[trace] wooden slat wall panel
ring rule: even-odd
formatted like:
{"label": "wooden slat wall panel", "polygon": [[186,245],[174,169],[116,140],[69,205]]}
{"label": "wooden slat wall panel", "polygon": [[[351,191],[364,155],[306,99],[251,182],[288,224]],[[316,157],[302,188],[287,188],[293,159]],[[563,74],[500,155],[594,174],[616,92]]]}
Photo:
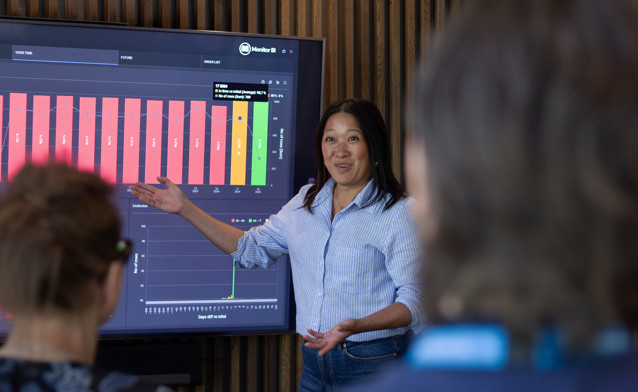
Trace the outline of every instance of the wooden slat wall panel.
{"label": "wooden slat wall panel", "polygon": [[241,5],[241,1],[239,0],[232,0],[231,9],[231,31],[240,32],[242,32],[241,25],[241,11],[240,7]]}
{"label": "wooden slat wall panel", "polygon": [[168,28],[172,27],[171,0],[158,0],[158,13],[161,27],[168,27]]}
{"label": "wooden slat wall panel", "polygon": [[355,65],[356,57],[353,55],[347,55],[356,53],[355,48],[355,43],[356,35],[355,31],[356,21],[354,10],[355,5],[353,0],[342,2],[341,19],[341,34],[343,45],[342,57],[343,61],[341,62],[343,66],[339,73],[343,75],[342,80],[343,87],[342,89],[344,97],[354,97],[356,88],[358,81],[355,75]]}
{"label": "wooden slat wall panel", "polygon": [[461,0],[450,0],[451,2],[450,9],[451,15],[452,17],[460,11],[461,7]]}
{"label": "wooden slat wall panel", "polygon": [[432,0],[420,0],[420,19],[419,23],[420,29],[420,46],[421,56],[423,57],[427,56],[429,46],[431,29],[431,10]]}
{"label": "wooden slat wall panel", "polygon": [[242,359],[240,353],[245,337],[237,337],[231,351],[231,359],[230,363],[231,367],[230,382],[230,391],[235,392],[240,390],[240,384],[244,375],[242,371],[242,367],[241,365]]}
{"label": "wooden slat wall panel", "polygon": [[280,28],[278,32],[281,35],[288,36],[293,35],[295,27],[294,24],[295,20],[294,16],[294,5],[293,1],[289,0],[279,0],[279,13],[276,17],[280,24]]}
{"label": "wooden slat wall panel", "polygon": [[66,10],[65,18],[68,19],[77,19],[78,15],[78,7],[79,1],[69,0],[65,0],[65,12]]}
{"label": "wooden slat wall panel", "polygon": [[208,389],[212,389],[214,391],[226,391],[230,390],[230,381],[231,365],[230,361],[231,353],[231,348],[236,340],[235,338],[224,338],[221,337],[212,339],[212,350],[211,356],[205,364],[205,366],[213,371],[210,372],[211,380],[204,380],[204,383]]}
{"label": "wooden slat wall panel", "polygon": [[59,0],[51,0],[46,4],[45,9],[45,14],[44,16],[48,18],[57,18],[60,16],[58,12]]}
{"label": "wooden slat wall panel", "polygon": [[[390,129],[395,173],[400,174],[401,163],[402,117],[417,58],[427,55],[431,32],[441,27],[463,7],[464,1],[460,0],[173,0],[0,0],[0,15],[21,16],[34,16],[63,19],[98,20],[150,27],[220,30],[301,36],[324,37],[326,41],[326,59],[324,93],[324,107],[336,100],[351,97],[367,99],[377,103]],[[258,337],[228,337],[200,338],[204,346],[209,347],[204,366],[210,369],[204,384],[196,390],[227,391],[263,390],[296,391],[301,372],[300,335],[281,335]]]}
{"label": "wooden slat wall panel", "polygon": [[245,391],[258,391],[258,385],[262,386],[263,377],[260,377],[260,366],[264,362],[258,362],[258,341],[262,337],[254,336],[246,337],[246,353],[245,357],[246,365],[246,372],[244,377],[245,383]]}
{"label": "wooden slat wall panel", "polygon": [[391,135],[392,163],[396,177],[401,178],[401,151],[402,147],[400,130],[401,126],[402,98],[402,76],[404,70],[402,66],[403,61],[402,52],[404,41],[401,32],[402,22],[401,1],[397,0],[389,0],[389,41],[388,39],[390,63],[389,68],[389,115],[386,121]]}
{"label": "wooden slat wall panel", "polygon": [[118,4],[119,3],[114,0],[104,0],[103,4],[103,17],[105,21],[112,22],[116,22],[118,19]]}
{"label": "wooden slat wall panel", "polygon": [[404,18],[404,28],[405,56],[405,60],[404,64],[405,68],[405,97],[410,97],[410,89],[411,83],[408,82],[413,78],[417,54],[416,45],[418,38],[415,33],[417,25],[416,20],[417,16],[416,11],[416,6],[415,2],[409,1],[405,3]]}
{"label": "wooden slat wall panel", "polygon": [[195,0],[195,8],[193,12],[195,12],[196,24],[194,27],[197,29],[203,30],[207,29],[207,4],[211,4],[205,0]]}
{"label": "wooden slat wall panel", "polygon": [[[152,3],[145,1],[140,1],[140,7],[139,11],[141,20],[141,25],[145,27],[150,27],[154,25],[154,14],[159,12],[152,7]],[[131,20],[135,20],[135,0],[125,0],[125,3],[127,3],[127,15],[126,20],[128,24],[131,24]]]}
{"label": "wooden slat wall panel", "polygon": [[386,122],[388,122],[386,115],[387,92],[386,88],[387,80],[386,64],[388,61],[388,55],[386,51],[388,44],[386,37],[386,30],[388,27],[386,20],[386,0],[374,0],[374,61],[373,65],[374,69],[373,73],[374,77],[373,81],[374,87],[373,101],[376,103],[382,115],[386,118]]}
{"label": "wooden slat wall panel", "polygon": [[308,21],[309,17],[309,11],[308,7],[307,2],[303,1],[299,1],[296,5],[295,10],[296,19],[295,31],[297,36],[308,36],[309,30],[309,25]]}
{"label": "wooden slat wall panel", "polygon": [[356,96],[362,99],[371,100],[372,83],[371,58],[373,51],[372,45],[373,45],[371,21],[371,11],[370,0],[357,0],[357,24],[358,28],[356,40],[358,50],[354,57],[357,58],[358,64],[356,69],[357,75],[356,79],[358,80],[357,85]]}
{"label": "wooden slat wall panel", "polygon": [[295,385],[297,389],[300,381],[302,370],[302,364],[303,360],[301,352],[301,345],[304,339],[299,335],[295,335],[293,340],[294,344],[292,349],[296,351],[296,356],[291,359],[295,359],[294,363],[296,364],[295,381]]}
{"label": "wooden slat wall panel", "polygon": [[312,28],[312,37],[323,37],[323,27],[325,20],[323,10],[323,2],[318,0],[312,2],[312,8],[310,17]]}
{"label": "wooden slat wall panel", "polygon": [[339,20],[339,13],[338,0],[326,0],[325,34],[326,40],[326,59],[325,90],[325,96],[328,102],[332,102],[338,100],[340,96],[339,71],[339,51],[340,47]]}
{"label": "wooden slat wall panel", "polygon": [[179,0],[177,11],[179,18],[179,28],[184,29],[188,29],[192,27],[190,24],[190,15],[192,14],[192,10],[190,8],[190,0]]}
{"label": "wooden slat wall panel", "polygon": [[27,6],[28,13],[27,11],[28,16],[33,17],[37,17],[41,16],[39,13],[39,1],[37,0],[29,0]]}
{"label": "wooden slat wall panel", "polygon": [[27,6],[27,2],[26,1],[16,0],[8,0],[7,5],[7,14],[11,16],[27,16],[26,10]]}
{"label": "wooden slat wall panel", "polygon": [[258,33],[258,25],[259,17],[258,19],[259,5],[260,0],[248,0],[247,3],[248,33]]}
{"label": "wooden slat wall panel", "polygon": [[226,15],[224,15],[224,11],[227,6],[226,2],[223,0],[215,0],[213,10],[214,8],[214,16],[213,14],[214,21],[213,30],[225,30],[228,24],[227,19],[228,19]]}
{"label": "wooden slat wall panel", "polygon": [[278,34],[278,25],[277,0],[263,0],[263,16],[264,20],[263,25],[263,32],[267,34]]}
{"label": "wooden slat wall panel", "polygon": [[88,20],[95,21],[99,20],[98,15],[98,6],[97,2],[85,1],[84,6],[84,18]]}
{"label": "wooden slat wall panel", "polygon": [[296,383],[295,376],[296,362],[291,360],[296,352],[294,345],[295,337],[294,335],[283,335],[278,338],[279,352],[278,361],[278,390],[282,392],[292,392],[296,391]]}
{"label": "wooden slat wall panel", "polygon": [[[122,3],[122,21],[130,25],[136,23],[138,19],[137,16],[137,11],[136,7],[135,0],[123,0]],[[147,24],[147,21],[143,19],[143,26],[148,26],[152,25],[152,8],[147,6],[141,10],[144,13],[150,13],[151,19],[151,24]]]}
{"label": "wooden slat wall panel", "polygon": [[444,27],[447,11],[446,5],[447,1],[445,0],[436,0],[436,28],[439,29]]}

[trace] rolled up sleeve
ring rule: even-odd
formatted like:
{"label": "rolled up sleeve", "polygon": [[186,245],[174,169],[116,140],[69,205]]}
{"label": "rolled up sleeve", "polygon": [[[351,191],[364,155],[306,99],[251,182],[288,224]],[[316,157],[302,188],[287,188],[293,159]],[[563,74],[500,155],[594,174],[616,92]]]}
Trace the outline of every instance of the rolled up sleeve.
{"label": "rolled up sleeve", "polygon": [[423,261],[423,254],[413,220],[409,213],[407,206],[410,203],[404,203],[396,210],[394,220],[395,228],[391,233],[392,238],[388,243],[388,247],[386,251],[386,267],[396,287],[396,302],[406,305],[412,316],[411,328],[423,323],[425,318],[422,306],[423,295],[421,274]]}
{"label": "rolled up sleeve", "polygon": [[291,223],[290,222],[294,217],[294,211],[298,209],[302,196],[298,194],[285,205],[277,214],[271,215],[265,224],[251,228],[238,240],[237,251],[230,255],[238,262],[239,269],[267,268],[274,264],[279,257],[289,253],[287,234]]}

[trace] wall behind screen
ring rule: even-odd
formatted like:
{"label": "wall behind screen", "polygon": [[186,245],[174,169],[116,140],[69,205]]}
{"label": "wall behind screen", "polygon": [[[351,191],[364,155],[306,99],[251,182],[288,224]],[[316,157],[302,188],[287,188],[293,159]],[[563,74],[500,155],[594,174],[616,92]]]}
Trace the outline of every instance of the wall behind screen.
{"label": "wall behind screen", "polygon": [[[401,165],[402,111],[406,103],[406,93],[417,58],[426,53],[431,31],[443,26],[446,19],[459,10],[464,0],[151,0],[0,0],[0,16],[30,17],[122,23],[135,26],[187,29],[200,29],[326,38],[326,58],[324,107],[331,102],[346,97],[357,97],[371,100],[378,105],[385,117],[391,132],[395,171],[399,174]],[[296,391],[300,369],[300,339],[293,335],[265,336],[201,338],[204,355],[204,384],[196,390],[227,391]]]}

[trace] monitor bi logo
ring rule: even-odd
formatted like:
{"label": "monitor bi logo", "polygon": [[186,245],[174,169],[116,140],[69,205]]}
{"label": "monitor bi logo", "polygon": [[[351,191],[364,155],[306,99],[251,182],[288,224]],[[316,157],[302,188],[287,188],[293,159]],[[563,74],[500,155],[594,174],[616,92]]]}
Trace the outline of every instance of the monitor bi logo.
{"label": "monitor bi logo", "polygon": [[243,55],[245,56],[251,53],[252,49],[251,45],[249,43],[245,42],[243,43],[241,43],[239,47],[239,52]]}

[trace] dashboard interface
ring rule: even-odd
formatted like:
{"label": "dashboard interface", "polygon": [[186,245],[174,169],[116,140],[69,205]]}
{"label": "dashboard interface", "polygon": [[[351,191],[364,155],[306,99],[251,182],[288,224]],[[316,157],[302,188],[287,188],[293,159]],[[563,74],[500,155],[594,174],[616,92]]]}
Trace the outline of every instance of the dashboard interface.
{"label": "dashboard interface", "polygon": [[[169,176],[201,209],[223,221],[244,230],[263,223],[279,210],[312,173],[300,169],[315,165],[301,160],[314,160],[312,138],[322,107],[323,41],[208,32],[1,21],[0,26],[0,116],[2,139],[0,154],[0,192],[25,162],[61,161],[85,171],[93,171],[116,188],[115,201],[121,210],[124,235],[133,241],[133,251],[127,265],[125,282],[118,310],[101,330],[101,334],[132,334],[186,332],[231,332],[291,329],[291,289],[289,264],[284,256],[272,268],[247,271],[238,270],[232,257],[215,248],[205,237],[180,217],[160,212],[134,198],[127,186],[138,181],[158,185],[157,176]],[[0,303],[0,334],[7,333],[11,325],[11,315],[2,311]]]}

